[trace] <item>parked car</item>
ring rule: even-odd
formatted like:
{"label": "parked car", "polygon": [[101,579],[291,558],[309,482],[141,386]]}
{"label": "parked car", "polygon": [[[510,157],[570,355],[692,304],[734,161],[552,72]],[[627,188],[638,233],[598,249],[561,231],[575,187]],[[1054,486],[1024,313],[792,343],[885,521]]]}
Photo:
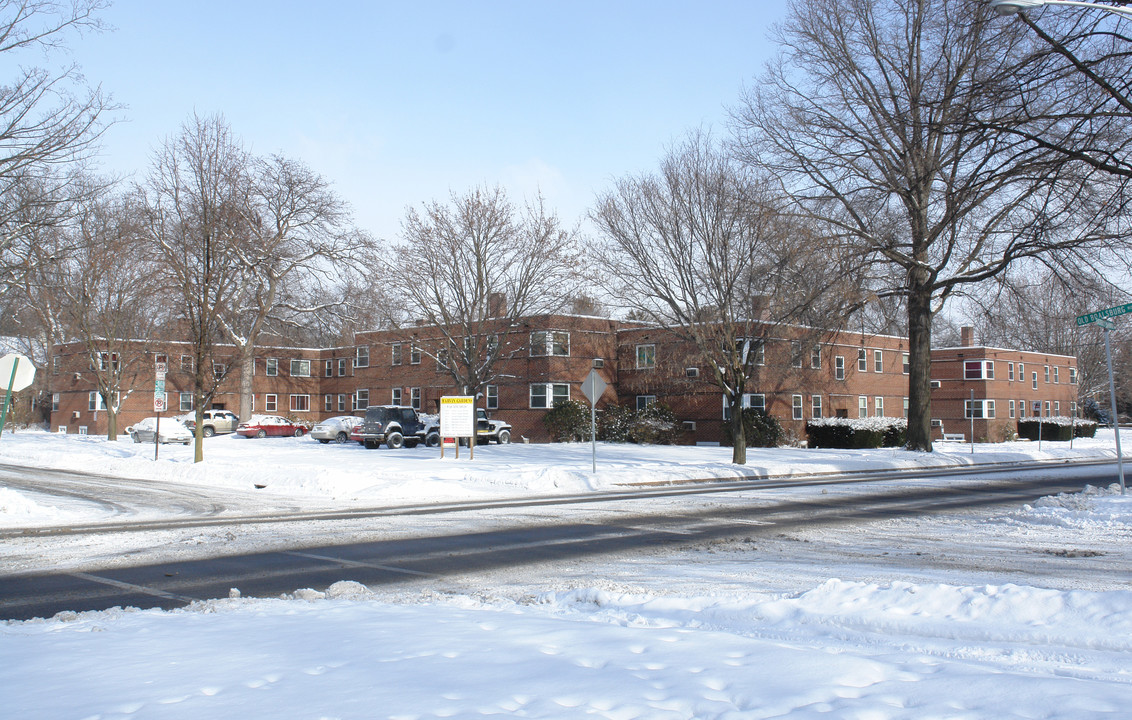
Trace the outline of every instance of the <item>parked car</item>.
{"label": "parked car", "polygon": [[351,431],[358,425],[362,423],[362,418],[354,416],[337,416],[320,421],[311,428],[310,435],[321,443],[326,444],[332,441],[341,444],[346,443],[350,438]]}
{"label": "parked car", "polygon": [[[203,437],[211,437],[216,434],[232,433],[236,431],[240,424],[238,416],[228,410],[206,410],[203,412],[202,431]],[[195,433],[195,414],[190,413],[176,417],[191,431]]]}
{"label": "parked car", "polygon": [[303,425],[279,416],[259,415],[253,415],[248,421],[240,424],[236,433],[249,438],[254,437],[261,438],[271,436],[288,436],[301,437],[307,432],[307,428]]}
{"label": "parked car", "polygon": [[154,435],[159,431],[159,443],[177,443],[188,445],[193,439],[193,435],[186,429],[184,425],[169,417],[165,418],[159,425],[157,417],[148,417],[127,428],[126,431],[135,443],[154,443]]}
{"label": "parked car", "polygon": [[426,436],[426,427],[411,406],[372,406],[367,409],[363,422],[356,429],[356,437],[361,444],[368,449],[375,449],[383,443],[392,449],[404,446],[411,448],[424,441]]}
{"label": "parked car", "polygon": [[[502,444],[510,444],[512,427],[508,422],[488,418],[486,411],[482,408],[476,408],[476,422],[477,444],[485,444],[492,441]],[[437,415],[436,419],[430,422],[425,434],[426,445],[430,447],[437,447],[440,443],[439,420]]]}

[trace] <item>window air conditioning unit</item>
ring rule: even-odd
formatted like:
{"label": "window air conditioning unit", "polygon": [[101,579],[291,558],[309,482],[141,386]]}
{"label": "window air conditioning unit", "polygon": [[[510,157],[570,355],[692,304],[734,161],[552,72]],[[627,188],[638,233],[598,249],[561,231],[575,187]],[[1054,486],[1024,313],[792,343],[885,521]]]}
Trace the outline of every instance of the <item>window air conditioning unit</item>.
{"label": "window air conditioning unit", "polygon": [[594,358],[592,362],[592,367],[595,369],[604,369],[604,358]]}
{"label": "window air conditioning unit", "polygon": [[930,383],[930,388],[935,389],[937,389],[941,387],[941,381],[937,380],[931,380]]}
{"label": "window air conditioning unit", "polygon": [[699,378],[699,367],[690,367],[686,369],[686,377],[691,378]]}

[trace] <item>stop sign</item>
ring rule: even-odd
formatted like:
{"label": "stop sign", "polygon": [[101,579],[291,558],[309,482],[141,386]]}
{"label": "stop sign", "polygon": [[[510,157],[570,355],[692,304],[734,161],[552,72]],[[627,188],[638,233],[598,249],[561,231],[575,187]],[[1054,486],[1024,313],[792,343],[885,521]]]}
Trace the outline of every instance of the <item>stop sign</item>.
{"label": "stop sign", "polygon": [[[35,369],[30,359],[25,356],[17,354],[7,354],[0,358],[0,390],[10,390],[15,393],[30,386],[34,379]],[[13,369],[15,369],[15,373],[13,377]]]}

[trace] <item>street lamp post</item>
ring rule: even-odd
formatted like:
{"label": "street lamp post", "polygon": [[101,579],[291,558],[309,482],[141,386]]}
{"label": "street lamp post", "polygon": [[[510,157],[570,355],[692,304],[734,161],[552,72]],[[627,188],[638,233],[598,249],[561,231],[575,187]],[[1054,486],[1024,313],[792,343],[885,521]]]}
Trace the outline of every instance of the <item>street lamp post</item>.
{"label": "street lamp post", "polygon": [[1098,9],[1126,17],[1132,17],[1132,8],[1106,5],[1098,3],[1073,0],[990,0],[989,4],[999,15],[1012,15],[1022,11],[1049,5],[1080,7]]}

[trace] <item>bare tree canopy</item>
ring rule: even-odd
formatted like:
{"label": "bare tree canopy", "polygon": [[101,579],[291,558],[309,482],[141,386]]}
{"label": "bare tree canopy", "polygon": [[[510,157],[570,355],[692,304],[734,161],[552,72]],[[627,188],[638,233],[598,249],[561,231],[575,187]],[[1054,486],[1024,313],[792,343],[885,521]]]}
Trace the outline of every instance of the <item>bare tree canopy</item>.
{"label": "bare tree canopy", "polygon": [[903,296],[907,306],[910,355],[908,448],[930,451],[930,361],[932,316],[958,288],[994,277],[1019,259],[1039,256],[1049,263],[1082,249],[1122,241],[1126,191],[1083,164],[1070,163],[1021,136],[995,131],[995,123],[1017,121],[1019,86],[1014,58],[1029,52],[1032,40],[1021,26],[1002,23],[984,3],[965,0],[800,0],[779,31],[782,55],[733,113],[739,144],[750,160],[774,168],[801,209],[833,229],[855,252],[900,269],[900,285],[879,290]]}
{"label": "bare tree canopy", "polygon": [[401,241],[390,249],[379,270],[392,295],[405,299],[395,309],[405,314],[390,318],[396,326],[420,320],[439,331],[439,339],[418,348],[444,362],[457,386],[472,395],[494,380],[494,365],[501,355],[520,350],[503,346],[499,337],[516,326],[518,319],[529,315],[560,311],[569,306],[575,294],[580,256],[576,232],[562,228],[556,215],[546,208],[541,197],[518,209],[500,188],[476,188],[463,195],[453,195],[447,205],[435,201],[424,205],[421,210],[409,209],[402,225]]}
{"label": "bare tree canopy", "polygon": [[11,78],[0,79],[0,157],[0,246],[6,271],[28,259],[9,255],[20,236],[58,221],[59,204],[65,202],[72,192],[73,176],[69,167],[88,158],[101,134],[109,102],[99,89],[86,89],[75,65],[50,70],[33,64],[17,65],[23,57],[37,52],[50,59],[63,52],[67,36],[103,27],[95,14],[107,4],[100,0],[74,0],[67,2],[20,0],[0,0],[0,57],[19,68]]}
{"label": "bare tree canopy", "polygon": [[[1027,27],[1038,41],[1024,55],[1018,56],[1015,74],[1020,86],[1016,101],[1014,122],[1007,122],[993,116],[986,118],[988,125],[998,132],[1019,136],[1036,145],[1097,169],[1126,177],[1132,176],[1132,34],[1132,19],[1096,9],[1063,6],[1031,9],[1014,15],[1014,24]],[[1004,18],[997,21],[1004,25],[1011,21]]]}
{"label": "bare tree canopy", "polygon": [[820,326],[841,321],[836,311],[850,291],[852,274],[837,266],[836,257],[807,226],[782,212],[782,195],[768,179],[756,176],[719,149],[708,134],[695,133],[663,159],[659,173],[621,179],[614,190],[599,197],[592,217],[610,244],[598,255],[614,297],[636,317],[656,323],[695,346],[712,371],[712,381],[721,388],[730,406],[734,441],[733,462],[746,463],[746,448],[740,407],[748,383],[759,371],[755,356],[777,323],[798,322]]}

